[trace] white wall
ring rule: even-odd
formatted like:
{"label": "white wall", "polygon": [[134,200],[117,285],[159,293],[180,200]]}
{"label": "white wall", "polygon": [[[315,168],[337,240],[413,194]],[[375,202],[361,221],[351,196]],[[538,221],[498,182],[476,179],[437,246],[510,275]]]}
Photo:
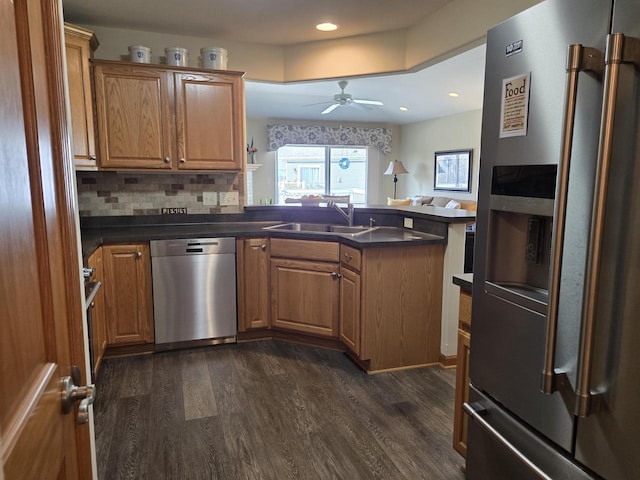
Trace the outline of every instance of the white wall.
{"label": "white wall", "polygon": [[275,202],[277,197],[275,193],[276,183],[275,151],[267,151],[267,124],[320,125],[334,127],[342,125],[346,126],[375,128],[380,127],[392,129],[392,152],[387,155],[371,147],[368,162],[368,205],[386,204],[386,197],[392,195],[392,184],[389,179],[382,174],[388,165],[389,159],[399,158],[401,142],[401,129],[399,125],[383,124],[368,124],[325,122],[308,122],[296,120],[256,118],[246,118],[246,137],[249,144],[253,137],[254,145],[259,150],[255,156],[255,163],[263,165],[253,173],[253,204],[260,204],[260,200],[268,202],[270,198]]}
{"label": "white wall", "polygon": [[[401,154],[400,159],[410,174],[398,176],[398,191],[397,198],[405,198],[417,195],[443,195],[463,199],[473,200],[477,199],[478,174],[479,168],[481,128],[481,109],[417,123],[401,126],[400,147]],[[436,151],[464,149],[473,148],[471,193],[439,191],[434,194],[434,155]]]}

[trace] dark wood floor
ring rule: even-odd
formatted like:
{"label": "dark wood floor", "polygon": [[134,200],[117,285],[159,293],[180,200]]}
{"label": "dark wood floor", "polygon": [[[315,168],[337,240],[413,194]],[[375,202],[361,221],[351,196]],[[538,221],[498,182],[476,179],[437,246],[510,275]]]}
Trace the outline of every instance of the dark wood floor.
{"label": "dark wood floor", "polygon": [[104,361],[97,382],[97,397],[94,405],[99,479],[377,479],[464,479],[461,469],[462,459],[452,448],[452,423],[455,371],[435,367],[369,376],[360,370],[342,353],[276,341],[264,341],[172,352]]}

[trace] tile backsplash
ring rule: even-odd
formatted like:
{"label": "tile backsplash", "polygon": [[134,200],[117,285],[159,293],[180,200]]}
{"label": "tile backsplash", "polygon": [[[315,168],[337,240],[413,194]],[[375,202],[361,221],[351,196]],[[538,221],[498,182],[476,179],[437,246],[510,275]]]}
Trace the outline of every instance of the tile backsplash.
{"label": "tile backsplash", "polygon": [[[156,215],[162,214],[162,208],[187,208],[187,214],[238,213],[242,212],[245,199],[243,174],[230,172],[206,174],[171,174],[104,172],[77,172],[77,183],[80,217],[97,216]],[[215,192],[218,199],[220,192],[238,192],[239,206],[203,205],[203,192]]]}

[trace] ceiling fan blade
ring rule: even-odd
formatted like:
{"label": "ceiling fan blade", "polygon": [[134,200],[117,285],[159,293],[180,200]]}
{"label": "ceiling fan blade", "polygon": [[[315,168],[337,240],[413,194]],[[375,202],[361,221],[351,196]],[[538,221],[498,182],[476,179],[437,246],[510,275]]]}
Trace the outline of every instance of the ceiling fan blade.
{"label": "ceiling fan blade", "polygon": [[334,103],[334,104],[330,106],[320,113],[323,114],[327,114],[331,112],[341,105],[338,103]]}
{"label": "ceiling fan blade", "polygon": [[383,106],[384,104],[380,101],[373,100],[357,99],[356,99],[351,100],[355,103],[367,105],[374,105]]}
{"label": "ceiling fan blade", "polygon": [[320,102],[309,104],[302,105],[302,107],[316,106],[319,105],[328,104],[332,104],[335,102],[331,101],[323,101],[325,102]]}

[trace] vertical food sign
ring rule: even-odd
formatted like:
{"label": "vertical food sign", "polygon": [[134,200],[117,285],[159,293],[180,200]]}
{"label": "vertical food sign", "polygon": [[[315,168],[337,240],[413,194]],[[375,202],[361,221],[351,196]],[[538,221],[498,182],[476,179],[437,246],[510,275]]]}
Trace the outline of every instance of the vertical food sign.
{"label": "vertical food sign", "polygon": [[502,89],[500,124],[500,138],[523,136],[527,136],[527,124],[529,103],[530,73],[528,73],[509,78],[503,80]]}

